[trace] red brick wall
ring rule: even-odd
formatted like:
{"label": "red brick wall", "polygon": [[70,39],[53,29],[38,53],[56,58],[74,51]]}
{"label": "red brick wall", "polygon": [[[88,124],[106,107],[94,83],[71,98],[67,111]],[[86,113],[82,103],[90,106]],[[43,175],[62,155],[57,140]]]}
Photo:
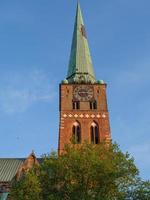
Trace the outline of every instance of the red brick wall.
{"label": "red brick wall", "polygon": [[99,128],[99,136],[101,141],[104,140],[110,140],[111,138],[110,132],[109,115],[107,106],[106,89],[106,84],[98,85],[100,84],[96,84],[88,85],[93,87],[94,93],[94,98],[97,102],[97,109],[95,110],[90,110],[89,103],[90,102],[80,102],[80,110],[73,110],[72,106],[73,94],[73,88],[76,86],[72,84],[61,84],[60,87],[60,117],[59,138],[59,143],[58,150],[60,154],[63,150],[65,144],[69,143],[71,138],[72,138],[72,127],[74,122],[77,121],[80,123],[81,127],[81,140],[83,143],[86,139],[89,143],[90,141],[90,131],[91,123],[94,121],[98,124]]}

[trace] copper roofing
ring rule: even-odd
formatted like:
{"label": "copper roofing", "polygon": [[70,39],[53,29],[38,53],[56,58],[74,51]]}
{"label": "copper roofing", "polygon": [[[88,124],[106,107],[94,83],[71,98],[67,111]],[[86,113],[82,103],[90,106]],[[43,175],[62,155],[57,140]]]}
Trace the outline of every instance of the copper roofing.
{"label": "copper roofing", "polygon": [[6,193],[2,193],[1,197],[0,195],[0,200],[6,200],[8,196],[9,193],[8,192]]}
{"label": "copper roofing", "polygon": [[4,158],[0,158],[0,182],[8,182],[12,180],[16,174],[19,168],[25,159],[20,159],[6,158],[8,159]]}
{"label": "copper roofing", "polygon": [[81,9],[79,3],[78,3],[77,7],[75,24],[74,26],[74,30],[72,44],[70,57],[69,66],[68,70],[67,79],[69,83],[94,83],[96,82],[94,73],[92,61],[89,48],[88,43],[87,37],[83,20]]}
{"label": "copper roofing", "polygon": [[[0,182],[8,182],[12,181],[13,177],[14,178],[22,164],[24,164],[27,160],[27,158],[0,158]],[[42,163],[43,159],[41,158],[36,158],[38,162],[38,163]],[[33,155],[32,153],[31,155]]]}

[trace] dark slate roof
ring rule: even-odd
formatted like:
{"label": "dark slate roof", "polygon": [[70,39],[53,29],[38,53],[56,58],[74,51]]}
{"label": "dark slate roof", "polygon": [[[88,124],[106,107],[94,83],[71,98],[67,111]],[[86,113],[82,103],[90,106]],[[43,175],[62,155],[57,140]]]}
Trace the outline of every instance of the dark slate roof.
{"label": "dark slate roof", "polygon": [[16,174],[19,168],[25,159],[21,158],[23,159],[19,158],[21,159],[13,158],[0,158],[0,182],[8,182],[12,180]]}

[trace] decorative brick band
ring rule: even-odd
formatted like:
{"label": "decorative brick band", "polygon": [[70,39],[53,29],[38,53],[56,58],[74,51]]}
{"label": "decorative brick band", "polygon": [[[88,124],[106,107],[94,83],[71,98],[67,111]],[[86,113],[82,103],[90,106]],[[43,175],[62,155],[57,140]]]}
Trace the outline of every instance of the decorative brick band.
{"label": "decorative brick band", "polygon": [[72,114],[68,113],[70,114],[63,114],[61,115],[65,118],[88,118],[86,119],[91,118],[106,118],[106,114],[85,114],[87,113],[81,114]]}

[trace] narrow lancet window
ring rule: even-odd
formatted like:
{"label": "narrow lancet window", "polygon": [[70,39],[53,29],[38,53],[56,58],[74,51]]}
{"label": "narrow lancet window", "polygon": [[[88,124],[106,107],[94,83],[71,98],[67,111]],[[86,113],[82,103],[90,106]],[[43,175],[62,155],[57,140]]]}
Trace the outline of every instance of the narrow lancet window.
{"label": "narrow lancet window", "polygon": [[79,110],[80,108],[80,102],[78,101],[74,101],[73,104],[73,109],[75,110]]}
{"label": "narrow lancet window", "polygon": [[79,123],[77,122],[76,121],[73,125],[72,131],[73,133],[73,141],[76,145],[77,144],[81,143],[81,128]]}
{"label": "narrow lancet window", "polygon": [[91,142],[94,144],[98,144],[100,142],[99,135],[99,130],[98,126],[94,121],[91,125]]}
{"label": "narrow lancet window", "polygon": [[96,110],[97,108],[97,102],[95,101],[91,101],[90,104],[90,109],[92,110]]}

